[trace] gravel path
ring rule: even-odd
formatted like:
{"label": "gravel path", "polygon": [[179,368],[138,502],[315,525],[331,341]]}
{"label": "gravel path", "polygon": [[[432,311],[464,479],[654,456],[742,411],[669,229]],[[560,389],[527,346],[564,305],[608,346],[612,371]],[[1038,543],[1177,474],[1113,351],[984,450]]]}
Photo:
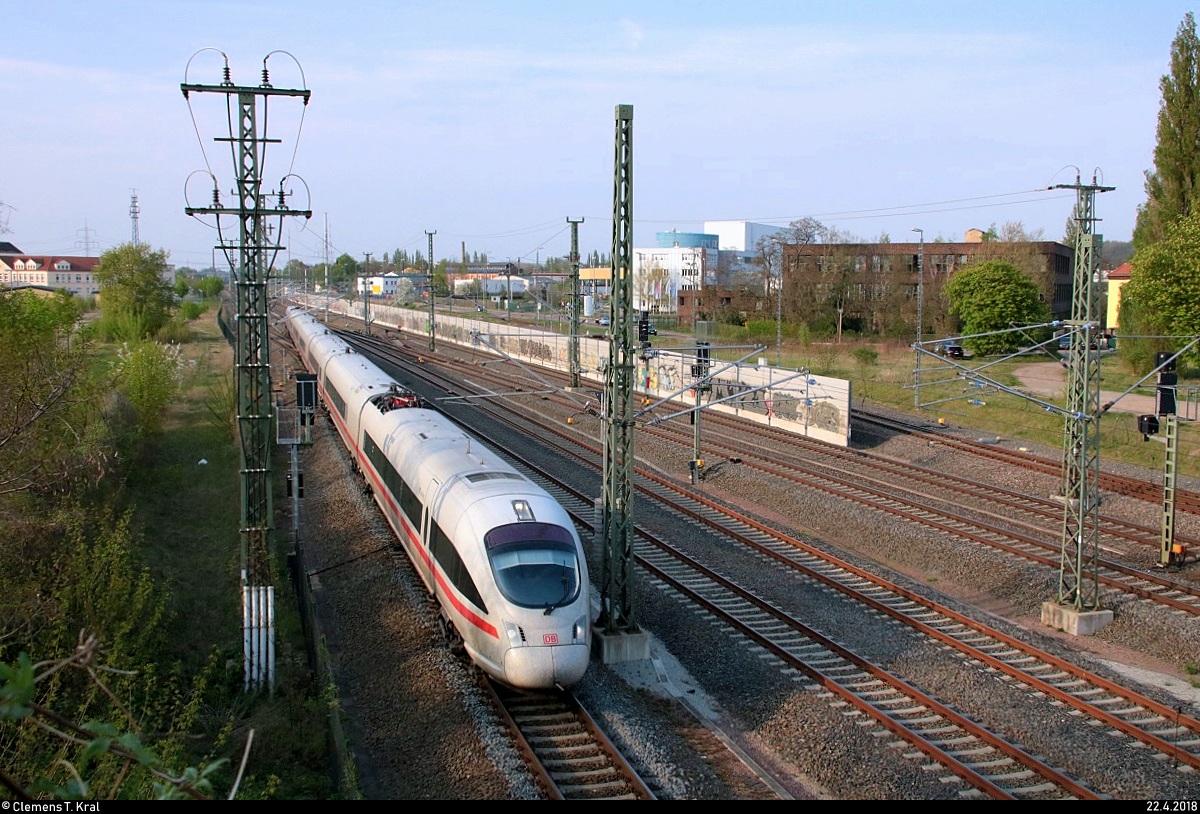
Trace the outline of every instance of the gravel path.
{"label": "gravel path", "polygon": [[[1053,362],[1039,362],[1015,368],[1014,373],[1021,382],[1021,389],[1033,395],[1044,397],[1060,403],[1065,399],[1066,385],[1066,370],[1061,364]],[[1157,406],[1154,397],[1132,393],[1125,395],[1118,391],[1100,390],[1100,404],[1114,404],[1109,410],[1140,415],[1154,413]]]}

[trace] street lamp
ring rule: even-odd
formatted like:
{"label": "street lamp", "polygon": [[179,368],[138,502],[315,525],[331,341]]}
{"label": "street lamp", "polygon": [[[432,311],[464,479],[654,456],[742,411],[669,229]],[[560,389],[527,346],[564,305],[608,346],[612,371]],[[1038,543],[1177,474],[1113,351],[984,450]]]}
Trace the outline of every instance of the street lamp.
{"label": "street lamp", "polygon": [[919,234],[918,271],[917,300],[916,352],[915,369],[914,407],[920,410],[921,358],[920,346],[922,341],[923,323],[923,275],[924,253],[924,240],[923,229],[913,227],[912,231]]}

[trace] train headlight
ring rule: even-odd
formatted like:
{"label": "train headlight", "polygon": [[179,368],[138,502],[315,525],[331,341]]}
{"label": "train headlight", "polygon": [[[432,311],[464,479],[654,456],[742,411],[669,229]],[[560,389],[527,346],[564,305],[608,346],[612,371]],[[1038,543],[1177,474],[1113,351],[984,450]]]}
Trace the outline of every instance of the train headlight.
{"label": "train headlight", "polygon": [[586,614],[576,620],[572,628],[573,641],[579,643],[586,642],[589,630],[589,620]]}
{"label": "train headlight", "polygon": [[504,625],[505,631],[507,635],[510,646],[517,647],[524,646],[525,642],[523,632],[518,624],[505,620]]}

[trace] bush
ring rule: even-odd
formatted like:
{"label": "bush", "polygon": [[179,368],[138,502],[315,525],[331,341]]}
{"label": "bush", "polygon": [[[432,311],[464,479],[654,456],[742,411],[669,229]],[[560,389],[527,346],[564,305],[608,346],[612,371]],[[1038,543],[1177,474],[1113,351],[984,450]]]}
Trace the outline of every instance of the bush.
{"label": "bush", "polygon": [[199,302],[189,300],[181,303],[179,310],[179,317],[183,320],[188,321],[192,321],[198,318],[205,313],[207,309],[205,305]]}
{"label": "bush", "polygon": [[180,349],[176,344],[164,345],[149,341],[143,341],[131,346],[127,343],[121,347],[116,363],[118,385],[136,409],[143,432],[151,435],[160,429],[162,415],[168,401],[178,390],[182,365]]}
{"label": "bush", "polygon": [[858,365],[864,368],[872,366],[876,364],[878,360],[879,354],[875,349],[865,346],[858,346],[851,352]]}
{"label": "bush", "polygon": [[190,341],[192,333],[188,323],[176,317],[172,319],[161,328],[155,335],[157,341],[161,343],[178,345]]}
{"label": "bush", "polygon": [[147,334],[147,324],[143,316],[138,312],[126,310],[104,313],[98,318],[92,322],[90,331],[97,339],[107,342],[137,342]]}

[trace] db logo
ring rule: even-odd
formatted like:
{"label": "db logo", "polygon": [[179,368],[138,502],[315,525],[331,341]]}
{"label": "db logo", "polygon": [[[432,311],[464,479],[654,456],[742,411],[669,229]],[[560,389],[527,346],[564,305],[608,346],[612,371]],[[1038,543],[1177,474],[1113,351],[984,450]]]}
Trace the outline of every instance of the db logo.
{"label": "db logo", "polygon": [[554,645],[558,644],[558,635],[555,633],[548,633],[543,635],[543,645]]}

